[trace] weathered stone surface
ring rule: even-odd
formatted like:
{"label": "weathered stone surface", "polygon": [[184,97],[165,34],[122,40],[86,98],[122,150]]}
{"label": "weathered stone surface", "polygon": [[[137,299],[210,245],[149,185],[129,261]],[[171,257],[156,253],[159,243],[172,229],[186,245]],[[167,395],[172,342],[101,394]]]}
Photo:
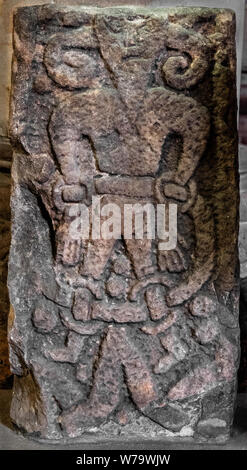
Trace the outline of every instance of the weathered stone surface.
{"label": "weathered stone surface", "polygon": [[[9,270],[9,288],[12,307],[9,322],[9,341],[12,370],[16,376],[12,405],[12,418],[21,429],[37,438],[57,439],[79,437],[89,432],[104,436],[163,436],[223,440],[229,436],[233,414],[239,351],[238,308],[238,259],[237,255],[238,205],[234,16],[229,10],[191,8],[153,10],[135,7],[100,9],[44,6],[20,9],[15,17],[11,133],[15,152],[13,168],[12,220],[13,230]],[[161,251],[157,239],[128,239],[122,230],[117,240],[73,239],[71,230],[80,213],[82,201],[92,213],[92,195],[119,205],[176,202],[178,209],[178,244],[174,250]]]}
{"label": "weathered stone surface", "polygon": [[5,141],[0,141],[0,241],[0,319],[0,388],[11,386],[11,375],[8,356],[7,333],[7,323],[9,308],[9,299],[7,287],[7,273],[8,255],[10,243],[10,192],[11,182],[9,170],[10,168],[9,156],[11,155],[11,146]]}
{"label": "weathered stone surface", "polygon": [[[0,73],[0,100],[1,104],[0,125],[0,135],[8,136],[8,124],[10,95],[11,79],[12,40],[13,26],[13,13],[16,7],[46,4],[55,4],[67,6],[71,5],[83,6],[82,5],[100,6],[98,7],[128,5],[130,4],[135,5],[152,6],[156,7],[161,6],[173,6],[173,0],[82,0],[0,0],[0,54],[2,58]],[[236,39],[237,43],[238,67],[238,86],[240,85],[241,63],[242,62],[243,24],[244,11],[243,0],[234,0],[231,6],[235,10],[237,23],[237,35]],[[50,81],[39,77],[37,79],[37,86],[46,89]],[[190,5],[203,6],[207,5],[207,0],[191,0]],[[229,6],[229,0],[217,0],[217,6],[224,8]],[[188,4],[188,0],[180,0],[180,6]]]}
{"label": "weathered stone surface", "polygon": [[239,377],[239,392],[245,393],[247,390],[247,279],[241,279],[240,290],[240,316],[239,314],[240,327],[241,337],[240,335],[241,343],[241,356],[238,379]]}

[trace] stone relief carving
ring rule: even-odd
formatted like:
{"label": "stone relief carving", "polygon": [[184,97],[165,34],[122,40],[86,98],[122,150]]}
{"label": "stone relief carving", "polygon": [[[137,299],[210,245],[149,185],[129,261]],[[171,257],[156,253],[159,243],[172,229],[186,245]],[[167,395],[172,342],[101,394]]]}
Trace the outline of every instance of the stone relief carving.
{"label": "stone relief carving", "polygon": [[[237,208],[236,157],[234,21],[233,14],[229,10],[199,9],[153,10],[133,8],[73,8],[34,7],[20,9],[15,19],[15,48],[13,102],[11,130],[16,152],[13,174],[14,184],[12,200],[13,228],[9,282],[13,311],[10,317],[9,339],[12,368],[16,376],[12,413],[13,420],[30,434],[39,433],[37,437],[55,439],[81,436],[84,432],[135,434],[138,428],[141,435],[194,436],[199,439],[224,439],[228,436],[232,417],[238,354],[238,331],[237,318],[238,288],[236,272]],[[178,246],[172,251],[161,251],[157,240],[120,239],[100,240],[71,239],[71,228],[84,203],[92,212],[92,196],[100,195],[103,201],[119,204],[176,202],[178,209]],[[35,418],[32,423],[26,410],[31,404]],[[16,278],[21,267],[26,272],[22,280]],[[22,399],[22,410],[17,410],[17,401]],[[24,266],[18,265],[26,250]]]}

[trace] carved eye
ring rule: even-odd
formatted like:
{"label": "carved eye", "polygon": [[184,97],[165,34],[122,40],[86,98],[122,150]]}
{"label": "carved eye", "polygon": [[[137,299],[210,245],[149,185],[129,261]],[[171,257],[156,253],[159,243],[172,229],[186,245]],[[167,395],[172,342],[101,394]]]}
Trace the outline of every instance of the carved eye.
{"label": "carved eye", "polygon": [[75,68],[79,68],[84,67],[87,69],[91,69],[96,67],[96,63],[95,60],[86,53],[81,50],[77,50],[73,50],[65,51],[63,54],[63,60],[65,64],[71,67]]}

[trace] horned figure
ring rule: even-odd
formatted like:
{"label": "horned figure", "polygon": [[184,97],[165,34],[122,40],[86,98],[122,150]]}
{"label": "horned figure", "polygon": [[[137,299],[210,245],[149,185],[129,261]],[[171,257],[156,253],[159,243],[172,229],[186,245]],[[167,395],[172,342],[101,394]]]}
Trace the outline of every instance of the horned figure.
{"label": "horned figure", "polygon": [[[228,343],[216,327],[213,334],[210,329],[210,315],[218,308],[215,300],[207,298],[200,290],[209,279],[215,265],[214,252],[214,222],[211,211],[197,187],[196,169],[205,151],[210,130],[210,117],[208,109],[186,93],[202,80],[208,69],[212,47],[210,40],[201,34],[154,15],[124,15],[120,13],[113,16],[92,15],[85,25],[54,34],[45,46],[44,63],[48,77],[67,92],[51,114],[48,130],[55,164],[47,156],[47,177],[36,182],[36,187],[51,218],[56,239],[56,253],[55,268],[59,284],[68,282],[75,295],[70,313],[60,312],[62,322],[69,330],[66,347],[59,350],[60,361],[77,363],[85,338],[99,336],[98,350],[93,368],[91,390],[87,400],[62,413],[60,419],[62,425],[72,437],[81,433],[80,428],[102,422],[119,406],[122,382],[140,413],[166,427],[168,402],[179,398],[181,388],[193,389],[193,377],[187,376],[176,384],[164,384],[164,374],[174,365],[197,353],[200,344],[207,344],[215,336],[219,337],[218,361],[223,380],[226,374],[222,357],[228,353]],[[81,203],[86,205],[92,214],[92,196],[100,196],[103,202],[117,203],[122,208],[125,204],[176,203],[178,208],[178,244],[172,251],[161,250],[158,240],[142,239],[127,239],[123,232],[120,240],[71,238],[71,226],[80,214]],[[201,315],[206,318],[204,327],[199,325],[192,338],[189,326],[182,319],[189,312],[195,317]],[[198,381],[215,380],[215,366],[209,364],[207,373],[199,367],[194,371]],[[150,344],[151,351],[143,356],[140,352],[143,335]],[[47,357],[57,360],[58,349],[47,351]],[[74,339],[81,334],[81,348],[74,347]]]}

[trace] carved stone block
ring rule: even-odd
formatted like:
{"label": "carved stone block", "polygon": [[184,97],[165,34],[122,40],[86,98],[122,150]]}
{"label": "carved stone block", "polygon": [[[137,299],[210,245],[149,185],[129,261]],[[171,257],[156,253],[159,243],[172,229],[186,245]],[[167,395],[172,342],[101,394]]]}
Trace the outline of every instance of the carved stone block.
{"label": "carved stone block", "polygon": [[[9,288],[12,307],[9,322],[10,361],[15,377],[11,416],[18,427],[32,437],[41,439],[100,438],[190,438],[219,441],[227,439],[232,425],[239,353],[238,307],[239,294],[237,240],[238,230],[238,201],[235,60],[235,17],[230,10],[198,8],[152,9],[141,7],[92,8],[38,6],[19,9],[15,15],[11,131],[14,150],[12,201],[12,240],[9,268]],[[143,238],[130,238],[122,228],[118,237],[95,239],[92,219],[94,199],[100,196],[102,205],[110,203],[121,208],[129,204],[139,204],[140,211],[147,205],[177,205],[177,244],[172,249],[163,249],[157,235],[149,238],[146,218]],[[87,210],[90,220],[88,238],[73,235],[73,229],[81,215],[82,207]]]}

